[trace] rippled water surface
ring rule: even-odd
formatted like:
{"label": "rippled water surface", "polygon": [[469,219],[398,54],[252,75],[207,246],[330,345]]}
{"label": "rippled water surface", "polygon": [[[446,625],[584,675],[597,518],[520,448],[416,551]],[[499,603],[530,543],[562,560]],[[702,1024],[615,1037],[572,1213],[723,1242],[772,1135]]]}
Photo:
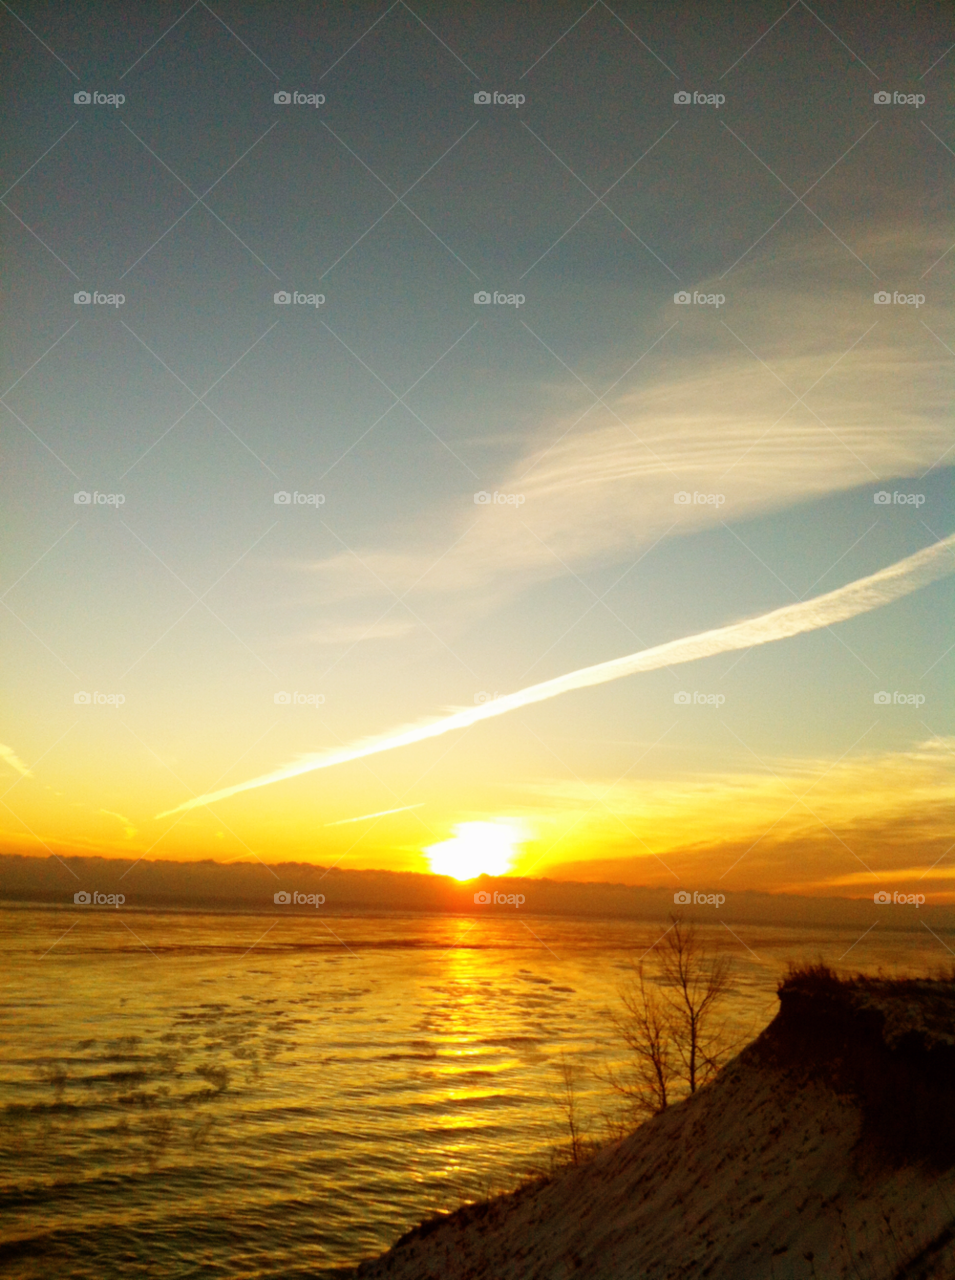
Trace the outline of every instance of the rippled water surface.
{"label": "rippled water surface", "polygon": [[[660,938],[660,924],[527,917],[274,916],[8,907],[0,909],[4,966],[0,1191],[5,1212],[0,1257],[8,1274],[25,1277],[317,1277],[383,1249],[425,1215],[506,1185],[546,1161],[562,1134],[557,1097],[561,1052],[579,1065],[584,1119],[596,1134],[613,1101],[593,1070],[622,1057],[609,1023],[624,962]],[[739,1034],[749,1036],[774,1016],[776,979],[789,957],[845,958],[861,968],[925,967],[950,958],[929,933],[858,937],[859,931],[712,926],[707,935],[735,958],[730,1015]]]}

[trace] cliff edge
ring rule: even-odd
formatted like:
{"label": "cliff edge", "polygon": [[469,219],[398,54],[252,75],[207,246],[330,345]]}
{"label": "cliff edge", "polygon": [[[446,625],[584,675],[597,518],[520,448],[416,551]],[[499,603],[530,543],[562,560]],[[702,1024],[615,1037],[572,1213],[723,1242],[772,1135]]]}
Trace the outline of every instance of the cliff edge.
{"label": "cliff edge", "polygon": [[955,1275],[955,980],[841,979],[819,966],[794,972],[779,987],[780,1009],[772,1024],[705,1088],[600,1151],[589,1161],[501,1196],[432,1219],[406,1234],[385,1254],[356,1268],[356,1280],[648,1280],[801,1280],[816,1277],[862,1280],[951,1280]]}

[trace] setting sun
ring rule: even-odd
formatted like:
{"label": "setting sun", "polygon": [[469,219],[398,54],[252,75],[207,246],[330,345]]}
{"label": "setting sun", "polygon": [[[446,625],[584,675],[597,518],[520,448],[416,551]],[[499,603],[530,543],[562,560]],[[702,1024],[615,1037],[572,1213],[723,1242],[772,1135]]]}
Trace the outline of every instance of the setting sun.
{"label": "setting sun", "polygon": [[449,839],[426,848],[432,873],[451,876],[460,881],[473,879],[482,874],[503,875],[510,870],[515,848],[522,838],[521,832],[514,826],[504,823],[478,821],[458,824],[451,828],[455,834]]}

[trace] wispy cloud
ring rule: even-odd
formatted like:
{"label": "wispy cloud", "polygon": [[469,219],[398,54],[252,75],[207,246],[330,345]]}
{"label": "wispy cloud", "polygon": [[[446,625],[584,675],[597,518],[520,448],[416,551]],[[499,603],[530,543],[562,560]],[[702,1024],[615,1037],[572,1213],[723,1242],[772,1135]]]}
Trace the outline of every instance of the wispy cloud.
{"label": "wispy cloud", "polygon": [[818,597],[774,610],[758,617],[676,640],[573,672],[429,722],[394,730],[382,736],[318,755],[308,756],[254,779],[195,798],[156,816],[161,818],[295,776],[420,742],[575,690],[591,687],[628,676],[735,650],[753,647],[832,625],[890,603],[955,570],[955,535],[950,536],[880,571]]}
{"label": "wispy cloud", "polygon": [[124,815],[117,812],[104,809],[98,811],[105,816],[113,817],[123,824],[124,830],[124,836],[127,840],[133,838],[137,833],[137,828],[132,824],[131,820]]}
{"label": "wispy cloud", "polygon": [[0,758],[8,764],[22,776],[31,778],[34,776],[28,767],[21,761],[12,748],[0,743]]}
{"label": "wispy cloud", "polygon": [[[944,459],[955,460],[955,433],[941,388],[951,381],[951,356],[935,335],[951,332],[951,309],[930,296],[920,309],[875,306],[872,289],[835,245],[807,251],[806,246],[739,270],[727,283],[699,282],[700,292],[725,291],[728,303],[702,323],[695,307],[661,306],[654,337],[680,321],[633,373],[605,393],[622,368],[598,372],[599,358],[585,360],[576,379],[554,360],[554,381],[540,391],[553,397],[554,410],[527,439],[518,457],[487,474],[478,488],[521,497],[521,503],[473,505],[470,495],[431,514],[428,525],[441,533],[407,549],[360,547],[306,566],[320,581],[323,601],[356,599],[390,590],[453,597],[470,613],[537,582],[595,562],[615,560],[667,532],[679,535],[864,486],[879,487],[894,478],[920,475]],[[938,246],[898,231],[874,233],[859,247],[863,257],[876,261],[890,283],[904,278]],[[676,492],[721,494],[721,503],[675,503]]]}
{"label": "wispy cloud", "polygon": [[355,823],[393,814],[405,812],[417,808],[423,807],[424,801],[419,803],[374,812],[353,817],[341,819],[323,824],[326,827],[333,827]]}
{"label": "wispy cloud", "polygon": [[409,620],[394,618],[368,622],[354,621],[331,622],[320,625],[295,635],[283,637],[267,646],[272,649],[286,649],[310,646],[330,646],[353,645],[372,640],[391,640],[403,637],[415,630],[415,624]]}
{"label": "wispy cloud", "polygon": [[[590,879],[615,879],[611,864],[628,861],[638,880],[646,880],[648,868],[656,873],[655,853],[680,870],[715,865],[720,874],[732,859],[719,855],[724,846],[754,847],[758,852],[740,869],[750,876],[755,862],[765,871],[766,850],[797,839],[817,839],[833,832],[864,856],[875,849],[880,866],[911,867],[915,850],[922,857],[941,840],[944,847],[951,845],[951,811],[955,793],[955,740],[935,738],[902,751],[864,751],[837,759],[777,756],[755,761],[743,750],[737,765],[689,776],[675,771],[641,779],[557,779],[519,784],[523,813],[543,834],[526,859],[538,876],[556,873]],[[853,875],[872,878],[843,847],[844,856],[812,871],[835,884],[854,883]],[[779,859],[772,875],[797,884],[811,877],[798,860]],[[579,862],[596,854],[599,862]]]}

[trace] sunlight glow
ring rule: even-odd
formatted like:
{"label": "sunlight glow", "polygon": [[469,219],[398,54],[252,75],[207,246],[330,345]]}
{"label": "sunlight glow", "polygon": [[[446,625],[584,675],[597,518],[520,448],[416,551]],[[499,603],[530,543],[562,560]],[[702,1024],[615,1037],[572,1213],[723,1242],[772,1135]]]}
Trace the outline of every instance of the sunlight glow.
{"label": "sunlight glow", "polygon": [[482,874],[503,875],[510,869],[516,846],[522,839],[522,833],[511,824],[495,822],[468,822],[455,825],[452,829],[455,833],[450,839],[425,848],[433,874],[448,875],[460,881],[472,880]]}

